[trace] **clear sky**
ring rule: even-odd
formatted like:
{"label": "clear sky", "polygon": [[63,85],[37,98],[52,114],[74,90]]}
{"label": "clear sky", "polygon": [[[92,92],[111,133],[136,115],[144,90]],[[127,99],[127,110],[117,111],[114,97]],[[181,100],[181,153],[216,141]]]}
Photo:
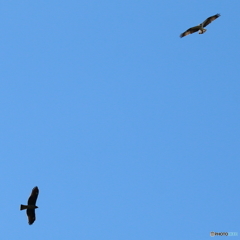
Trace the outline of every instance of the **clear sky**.
{"label": "clear sky", "polygon": [[[185,240],[189,239],[200,240],[210,239],[209,231],[224,232],[240,232],[240,196],[239,192],[240,144],[240,60],[239,0],[213,0],[209,1],[109,0],[15,1],[5,0],[0,3],[1,36],[0,41],[1,60],[0,83],[0,101],[1,159],[0,164],[1,218],[0,240],[67,240]],[[34,224],[29,227],[25,211],[19,211],[20,204],[26,204],[31,191],[34,186],[39,186],[37,218]],[[222,16],[207,27],[207,32],[202,35],[196,33],[180,39],[179,34],[218,12]]]}

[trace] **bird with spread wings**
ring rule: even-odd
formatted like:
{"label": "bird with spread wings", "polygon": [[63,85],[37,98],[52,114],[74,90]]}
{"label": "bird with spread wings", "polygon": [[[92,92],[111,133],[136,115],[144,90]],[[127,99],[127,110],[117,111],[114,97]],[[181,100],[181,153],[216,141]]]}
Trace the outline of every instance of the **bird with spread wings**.
{"label": "bird with spread wings", "polygon": [[203,28],[205,27],[213,21],[219,17],[220,17],[220,14],[217,14],[208,18],[202,23],[197,26],[190,28],[184,32],[180,35],[181,38],[188,35],[193,33],[199,31],[199,34],[202,34],[206,32],[208,30]]}
{"label": "bird with spread wings", "polygon": [[39,191],[38,187],[34,187],[32,190],[32,192],[28,200],[28,205],[22,205],[21,203],[20,208],[20,210],[28,209],[26,211],[26,213],[28,217],[28,221],[29,225],[33,224],[36,219],[35,213],[35,209],[38,208],[36,205],[37,198],[39,193]]}

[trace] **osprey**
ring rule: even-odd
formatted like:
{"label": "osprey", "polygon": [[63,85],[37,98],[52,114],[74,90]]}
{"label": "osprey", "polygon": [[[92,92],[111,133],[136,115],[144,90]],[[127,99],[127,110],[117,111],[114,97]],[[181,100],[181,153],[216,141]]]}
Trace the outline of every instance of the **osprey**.
{"label": "osprey", "polygon": [[28,209],[26,211],[28,217],[28,221],[29,225],[33,224],[33,222],[34,222],[36,218],[35,213],[35,209],[38,208],[36,205],[37,198],[39,193],[39,191],[38,187],[34,187],[32,190],[32,192],[28,200],[28,205],[22,205],[21,203],[20,208],[20,210]]}
{"label": "osprey", "polygon": [[220,17],[220,14],[217,14],[208,18],[202,23],[197,26],[190,28],[184,32],[180,35],[181,38],[188,35],[193,33],[199,31],[199,34],[202,34],[208,30],[203,28],[205,27],[213,21],[219,17]]}

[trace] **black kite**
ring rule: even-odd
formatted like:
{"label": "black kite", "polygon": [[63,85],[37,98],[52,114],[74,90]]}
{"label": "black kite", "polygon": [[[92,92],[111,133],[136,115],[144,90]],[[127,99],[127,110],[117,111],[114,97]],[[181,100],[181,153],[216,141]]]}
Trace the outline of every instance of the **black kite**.
{"label": "black kite", "polygon": [[32,190],[32,192],[28,200],[28,205],[22,205],[21,203],[20,208],[20,210],[28,209],[26,211],[26,213],[28,217],[28,221],[29,225],[33,224],[36,219],[35,212],[35,208],[39,208],[36,205],[37,198],[39,193],[39,191],[38,187],[34,187]]}

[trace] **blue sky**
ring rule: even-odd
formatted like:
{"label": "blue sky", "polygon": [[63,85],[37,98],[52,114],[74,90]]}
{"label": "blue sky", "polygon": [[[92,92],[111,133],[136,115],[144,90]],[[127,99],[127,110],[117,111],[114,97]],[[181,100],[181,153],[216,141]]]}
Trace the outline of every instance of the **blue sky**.
{"label": "blue sky", "polygon": [[[239,225],[239,196],[240,119],[239,48],[240,30],[236,27],[240,21],[239,13],[240,5],[239,1],[214,0],[210,1],[155,1],[118,1],[52,1],[0,1],[1,36],[0,107],[1,149],[0,174],[1,206],[1,239],[33,239],[112,240],[163,240],[210,239],[209,232],[240,232]],[[29,227],[25,212],[19,210],[19,204],[25,204],[34,185],[40,188],[36,222]],[[196,25],[218,12],[222,16],[208,26],[205,35],[193,34],[180,40],[179,35],[188,28]]]}

